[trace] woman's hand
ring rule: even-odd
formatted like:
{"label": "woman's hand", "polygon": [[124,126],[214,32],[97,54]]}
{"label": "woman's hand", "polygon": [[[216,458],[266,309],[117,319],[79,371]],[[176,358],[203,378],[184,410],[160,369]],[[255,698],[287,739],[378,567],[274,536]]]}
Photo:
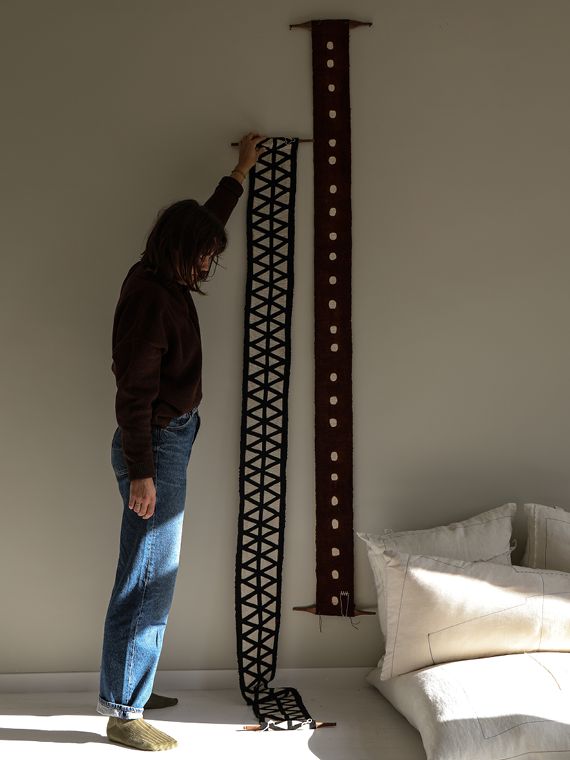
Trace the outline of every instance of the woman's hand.
{"label": "woman's hand", "polygon": [[250,132],[242,137],[239,144],[239,157],[238,162],[232,174],[235,172],[242,175],[241,181],[245,180],[246,175],[266,149],[258,144],[268,137],[256,133]]}
{"label": "woman's hand", "polygon": [[148,519],[154,514],[156,503],[156,491],[153,478],[144,478],[140,479],[135,479],[130,482],[130,489],[129,508],[139,515],[143,519]]}

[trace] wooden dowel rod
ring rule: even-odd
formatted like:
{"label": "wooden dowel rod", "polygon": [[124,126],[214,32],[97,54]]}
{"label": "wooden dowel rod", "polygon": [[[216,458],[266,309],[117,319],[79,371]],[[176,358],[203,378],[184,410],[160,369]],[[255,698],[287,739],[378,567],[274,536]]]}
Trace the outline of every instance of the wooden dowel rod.
{"label": "wooden dowel rod", "polygon": [[[318,614],[315,605],[311,605],[307,606],[295,606],[291,609],[298,611],[304,611],[313,614]],[[363,615],[375,615],[376,612],[368,610],[361,610],[355,607],[355,613],[352,617]]]}
{"label": "wooden dowel rod", "polygon": [[[349,28],[353,28],[361,26],[367,26],[369,27],[373,25],[372,22],[365,22],[349,20]],[[297,28],[303,28],[312,29],[312,21],[289,25],[290,30]]]}
{"label": "wooden dowel rod", "polygon": [[[315,721],[315,725],[317,729],[327,727],[334,727],[338,724],[335,722]],[[243,730],[248,731],[259,731],[263,730],[260,724],[251,724],[243,726]]]}
{"label": "wooden dowel rod", "polygon": [[[300,137],[299,142],[302,143],[312,143],[314,139],[310,138],[302,139]],[[237,142],[233,142],[232,141],[231,146],[237,146],[240,144]],[[268,139],[272,139],[270,138],[265,138]]]}

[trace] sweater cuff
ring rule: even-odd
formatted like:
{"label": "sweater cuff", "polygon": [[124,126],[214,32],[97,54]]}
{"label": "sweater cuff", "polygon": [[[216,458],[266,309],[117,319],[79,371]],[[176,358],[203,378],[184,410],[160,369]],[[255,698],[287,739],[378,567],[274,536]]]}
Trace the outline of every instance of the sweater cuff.
{"label": "sweater cuff", "polygon": [[128,465],[128,475],[130,481],[137,479],[150,478],[155,478],[156,474],[153,460],[143,461]]}
{"label": "sweater cuff", "polygon": [[238,199],[244,193],[244,188],[241,182],[229,175],[222,177],[220,184],[222,184],[230,191],[235,194]]}

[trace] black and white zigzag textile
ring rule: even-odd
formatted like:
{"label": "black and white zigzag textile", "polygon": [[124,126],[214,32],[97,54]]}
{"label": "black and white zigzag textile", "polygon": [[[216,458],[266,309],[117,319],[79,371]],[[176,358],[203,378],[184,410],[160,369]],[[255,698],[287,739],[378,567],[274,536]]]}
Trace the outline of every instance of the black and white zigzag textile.
{"label": "black and white zigzag textile", "polygon": [[303,726],[316,728],[297,691],[292,688],[271,688],[269,684],[275,676],[279,633],[285,520],[288,399],[290,364],[290,336],[293,290],[294,211],[298,138],[271,138],[264,142],[266,149],[250,172],[247,211],[247,278],[245,312],[240,463],[240,505],[236,562],[235,606],[240,689],[247,704],[252,706],[262,729],[294,729]]}

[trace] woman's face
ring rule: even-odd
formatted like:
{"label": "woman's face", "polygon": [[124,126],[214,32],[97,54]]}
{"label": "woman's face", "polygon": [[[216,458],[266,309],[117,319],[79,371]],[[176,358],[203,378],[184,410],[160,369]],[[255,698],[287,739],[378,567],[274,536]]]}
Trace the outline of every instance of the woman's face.
{"label": "woman's face", "polygon": [[[210,269],[213,254],[210,252],[206,254],[201,256],[199,260],[197,265],[194,266],[192,270],[192,275],[195,282],[201,274],[201,276],[206,276]],[[178,284],[187,284],[181,279],[177,279]]]}
{"label": "woman's face", "polygon": [[200,273],[204,276],[208,274],[211,264],[212,259],[211,254],[206,254],[205,256],[201,257],[198,265],[198,269]]}

